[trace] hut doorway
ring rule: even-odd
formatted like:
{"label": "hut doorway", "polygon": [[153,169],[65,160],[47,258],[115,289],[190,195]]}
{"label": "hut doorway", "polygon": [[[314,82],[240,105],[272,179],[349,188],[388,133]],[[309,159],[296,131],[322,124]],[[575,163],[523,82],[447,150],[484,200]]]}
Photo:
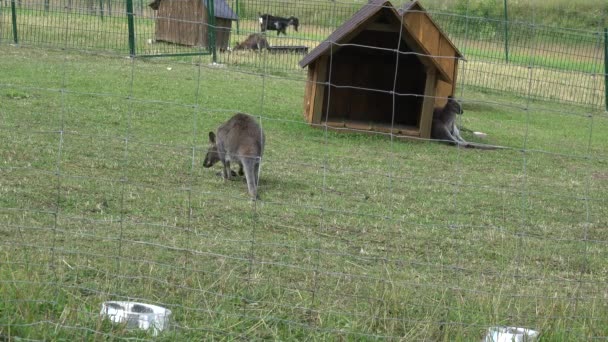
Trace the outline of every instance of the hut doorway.
{"label": "hut doorway", "polygon": [[325,88],[323,119],[331,126],[347,127],[389,132],[391,128],[415,132],[419,129],[426,82],[426,68],[404,41],[399,44],[399,32],[385,32],[363,31],[347,45],[343,47],[332,56],[328,78],[330,86]]}

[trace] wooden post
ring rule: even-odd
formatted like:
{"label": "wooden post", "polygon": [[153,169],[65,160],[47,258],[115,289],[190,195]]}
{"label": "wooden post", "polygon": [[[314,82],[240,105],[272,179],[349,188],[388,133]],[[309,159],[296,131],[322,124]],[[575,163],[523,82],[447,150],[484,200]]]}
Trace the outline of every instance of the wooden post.
{"label": "wooden post", "polygon": [[307,81],[305,89],[305,95],[303,105],[303,111],[306,122],[311,123],[311,117],[312,119],[311,110],[311,104],[312,100],[311,95],[313,93],[313,89],[315,85],[313,81],[315,78],[315,69],[314,67],[315,63],[311,63],[313,64],[308,65],[307,76]]}
{"label": "wooden post", "polygon": [[328,69],[327,70],[328,56],[321,56],[315,63],[315,73],[313,78],[313,82],[314,82],[311,94],[311,99],[310,108],[312,112],[310,116],[312,124],[320,124],[322,120],[323,114],[323,107],[325,92],[326,85],[324,83],[327,81],[328,77],[327,73]]}
{"label": "wooden post", "polygon": [[437,79],[436,70],[430,69],[427,73],[426,85],[425,86],[424,97],[421,116],[420,121],[420,137],[423,138],[428,139],[431,137],[431,133],[432,119],[435,101],[435,94]]}

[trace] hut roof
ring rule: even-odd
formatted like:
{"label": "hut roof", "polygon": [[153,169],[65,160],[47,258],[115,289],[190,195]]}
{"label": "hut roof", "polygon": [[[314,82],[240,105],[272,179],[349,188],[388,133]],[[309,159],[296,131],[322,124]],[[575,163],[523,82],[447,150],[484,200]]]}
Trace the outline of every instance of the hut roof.
{"label": "hut roof", "polygon": [[[238,20],[238,16],[236,14],[226,2],[225,0],[214,0],[214,13],[216,18],[221,18],[231,20]],[[154,10],[158,10],[162,0],[155,0],[148,5]],[[200,1],[204,4],[204,0]]]}
{"label": "hut roof", "polygon": [[[426,12],[426,9],[422,7],[422,6],[418,0],[414,0],[406,3],[398,10],[399,14],[402,16],[408,12]],[[435,27],[443,36],[448,37],[448,36],[433,19],[431,16],[427,16],[432,23]],[[447,41],[455,51],[457,56],[460,58],[464,58],[464,56],[453,43],[450,39],[446,39]]]}
{"label": "hut roof", "polygon": [[220,18],[232,20],[236,20],[239,18],[236,14],[227,3],[225,0],[214,0],[214,7],[215,17]]}
{"label": "hut roof", "polygon": [[[334,31],[327,39],[322,42],[298,63],[301,67],[305,67],[312,62],[321,56],[330,53],[330,48],[332,53],[338,50],[340,46],[332,48],[332,44],[339,43],[346,43],[353,38],[351,34],[363,25],[371,23],[370,19],[384,9],[389,10],[403,26],[403,33],[415,37],[406,23],[404,16],[407,12],[425,12],[424,8],[419,4],[417,0],[409,2],[402,8],[398,10],[387,0],[371,0],[365,5],[348,20]],[[444,69],[436,59],[432,57],[428,50],[421,41],[414,39],[411,48],[420,54],[420,58],[426,61],[437,69],[441,78],[449,80],[451,77],[445,73]],[[457,50],[451,41],[449,42],[455,51],[458,58],[463,57],[461,53]],[[439,28],[433,21],[433,25],[439,30]],[[447,36],[441,31],[441,35]]]}

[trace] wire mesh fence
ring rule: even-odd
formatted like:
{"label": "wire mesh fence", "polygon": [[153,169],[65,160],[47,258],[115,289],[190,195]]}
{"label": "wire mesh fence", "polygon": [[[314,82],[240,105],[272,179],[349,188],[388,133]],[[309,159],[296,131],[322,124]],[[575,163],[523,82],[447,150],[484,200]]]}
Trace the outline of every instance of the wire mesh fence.
{"label": "wire mesh fence", "polygon": [[[314,48],[362,6],[360,2],[313,1],[304,3],[284,1],[259,1],[235,0],[225,4],[235,12],[236,18],[215,26],[219,31],[226,27],[229,32],[223,47],[214,49],[210,48],[208,39],[193,39],[191,44],[165,36],[180,36],[179,32],[167,33],[163,30],[180,31],[183,36],[194,30],[205,36],[213,31],[205,29],[210,25],[207,14],[191,17],[179,12],[170,12],[170,17],[159,17],[156,11],[142,1],[133,1],[133,32],[129,33],[125,2],[63,0],[65,1],[22,1],[4,2],[0,19],[0,39],[25,44],[129,53],[132,44],[133,52],[140,56],[151,56],[209,54],[214,50],[213,61],[233,66],[278,73],[293,73],[302,75],[303,71],[298,64],[305,54]],[[431,11],[436,21],[461,50],[471,66],[479,70],[478,76],[468,80],[468,85],[525,96],[526,85],[518,75],[525,75],[528,67],[532,66],[538,71],[533,92],[535,98],[577,103],[598,107],[606,104],[595,93],[605,94],[604,57],[606,42],[602,33],[543,26],[527,22],[498,20],[490,18],[474,17]],[[269,31],[264,36],[270,46],[278,49],[255,51],[229,51],[237,42],[243,42],[251,34],[261,33],[259,15],[267,13],[286,17],[293,16],[299,18],[299,30],[295,31],[291,26],[283,36],[276,31]],[[193,6],[197,1],[167,1],[165,7],[187,8],[191,11],[196,11]],[[171,28],[159,27],[159,19],[177,24]],[[198,6],[197,11],[209,11],[205,6]],[[11,4],[15,5],[15,14],[11,13]],[[490,74],[498,77],[483,77]],[[132,33],[133,41],[128,40]]]}
{"label": "wire mesh fence", "polygon": [[[124,1],[83,1],[71,0],[57,1],[24,0],[3,3],[0,19],[0,39],[7,42],[18,40],[19,44],[107,51],[129,54],[130,48],[137,56],[152,56],[210,54],[214,62],[261,71],[281,74],[304,75],[303,70],[297,63],[362,6],[362,2],[312,1],[308,2],[233,0],[224,4],[235,13],[234,19],[210,23],[208,17],[208,1],[197,7],[197,1],[167,0],[162,6],[169,9],[160,15],[146,2],[133,0],[133,41],[129,40],[128,16]],[[529,66],[538,71],[533,92],[535,98],[584,104],[593,107],[606,106],[594,92],[605,93],[604,58],[606,43],[603,33],[544,26],[515,20],[509,21],[439,12],[429,8],[434,19],[461,50],[474,73],[471,77],[464,77],[470,85],[525,96],[525,75]],[[249,35],[261,33],[260,14],[271,14],[287,18],[293,16],[299,19],[298,32],[289,26],[284,35],[272,30],[265,32],[264,37],[271,49],[230,51],[237,43],[245,41]],[[217,36],[223,35],[221,46],[209,47],[212,31]],[[176,8],[187,8],[187,12],[179,12]],[[198,37],[179,39],[193,34]],[[206,29],[213,25],[217,30]],[[14,3],[14,14],[10,9]]]}
{"label": "wire mesh fence", "polygon": [[[606,228],[608,177],[606,173],[608,118],[598,107],[602,100],[598,69],[581,61],[580,70],[541,64],[541,45],[549,58],[562,59],[558,47],[530,37],[536,26],[511,27],[508,64],[503,41],[471,35],[479,31],[462,16],[463,32],[449,29],[453,16],[432,15],[461,51],[481,51],[479,57],[469,52],[460,66],[456,92],[466,112],[458,122],[466,139],[504,147],[496,151],[471,150],[418,141],[400,141],[396,134],[341,127],[343,135],[322,124],[312,128],[301,116],[308,83],[296,64],[303,55],[216,51],[223,68],[212,64],[212,55],[159,58],[122,58],[129,53],[129,35],[103,35],[90,45],[57,45],[25,39],[19,48],[7,46],[13,37],[2,30],[0,85],[0,335],[6,339],[41,340],[154,340],[266,339],[287,340],[481,340],[490,326],[516,326],[537,329],[546,340],[604,340],[608,338],[606,296],[608,232]],[[213,169],[202,168],[209,133],[239,111],[254,114],[268,138],[260,183],[261,200],[250,201],[242,181],[223,182]],[[130,300],[160,305],[173,310],[171,328],[156,337],[149,332],[130,329],[128,323],[113,324],[99,314],[101,303],[110,300]],[[392,81],[388,89],[374,89],[375,85],[353,86],[362,95],[376,92],[398,97],[399,89]],[[333,78],[326,80],[328,103],[336,100],[341,85]],[[256,10],[239,7],[252,18],[249,31],[243,19],[243,37],[256,31]],[[128,24],[114,2],[103,18],[118,17],[128,32]],[[295,39],[291,26],[287,33],[292,41],[272,45],[303,45],[313,37]],[[419,56],[413,52],[387,48],[382,53],[389,56]],[[157,50],[150,53],[191,53],[191,47],[176,46],[176,50]],[[136,40],[149,37],[137,30],[142,20],[135,18]],[[92,55],[90,50],[114,51],[118,54]],[[472,132],[479,130],[489,134],[484,141]],[[134,2],[134,13],[150,11]],[[602,46],[601,36],[594,35],[593,47]],[[102,45],[116,38],[115,51]],[[355,47],[332,42],[332,49]],[[297,34],[308,35],[303,20]],[[404,94],[418,98],[435,98],[425,94]],[[38,44],[68,49],[39,49]],[[72,42],[67,29],[61,42]],[[369,46],[364,52],[380,54]],[[573,60],[588,52],[575,52]]]}

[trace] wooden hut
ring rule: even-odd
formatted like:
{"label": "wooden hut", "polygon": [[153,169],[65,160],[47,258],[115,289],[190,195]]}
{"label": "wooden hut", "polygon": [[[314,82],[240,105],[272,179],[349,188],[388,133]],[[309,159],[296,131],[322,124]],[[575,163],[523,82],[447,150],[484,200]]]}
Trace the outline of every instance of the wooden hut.
{"label": "wooden hut", "polygon": [[391,132],[398,135],[430,138],[433,108],[444,105],[447,97],[454,94],[459,60],[463,56],[423,8],[418,1],[409,2],[399,11],[387,0],[372,0],[351,18],[338,28],[299,63],[302,68],[308,66],[308,79],[305,96],[304,109],[305,120],[314,125],[326,124],[330,127],[355,129],[366,131]]}
{"label": "wooden hut", "polygon": [[237,16],[226,2],[226,0],[157,0],[150,5],[154,4],[157,10],[155,33],[155,40],[162,41],[184,45],[209,47],[209,5],[209,1],[213,2],[215,25],[216,28],[215,33],[216,48],[222,50],[227,48],[229,44],[232,21],[237,20]]}

